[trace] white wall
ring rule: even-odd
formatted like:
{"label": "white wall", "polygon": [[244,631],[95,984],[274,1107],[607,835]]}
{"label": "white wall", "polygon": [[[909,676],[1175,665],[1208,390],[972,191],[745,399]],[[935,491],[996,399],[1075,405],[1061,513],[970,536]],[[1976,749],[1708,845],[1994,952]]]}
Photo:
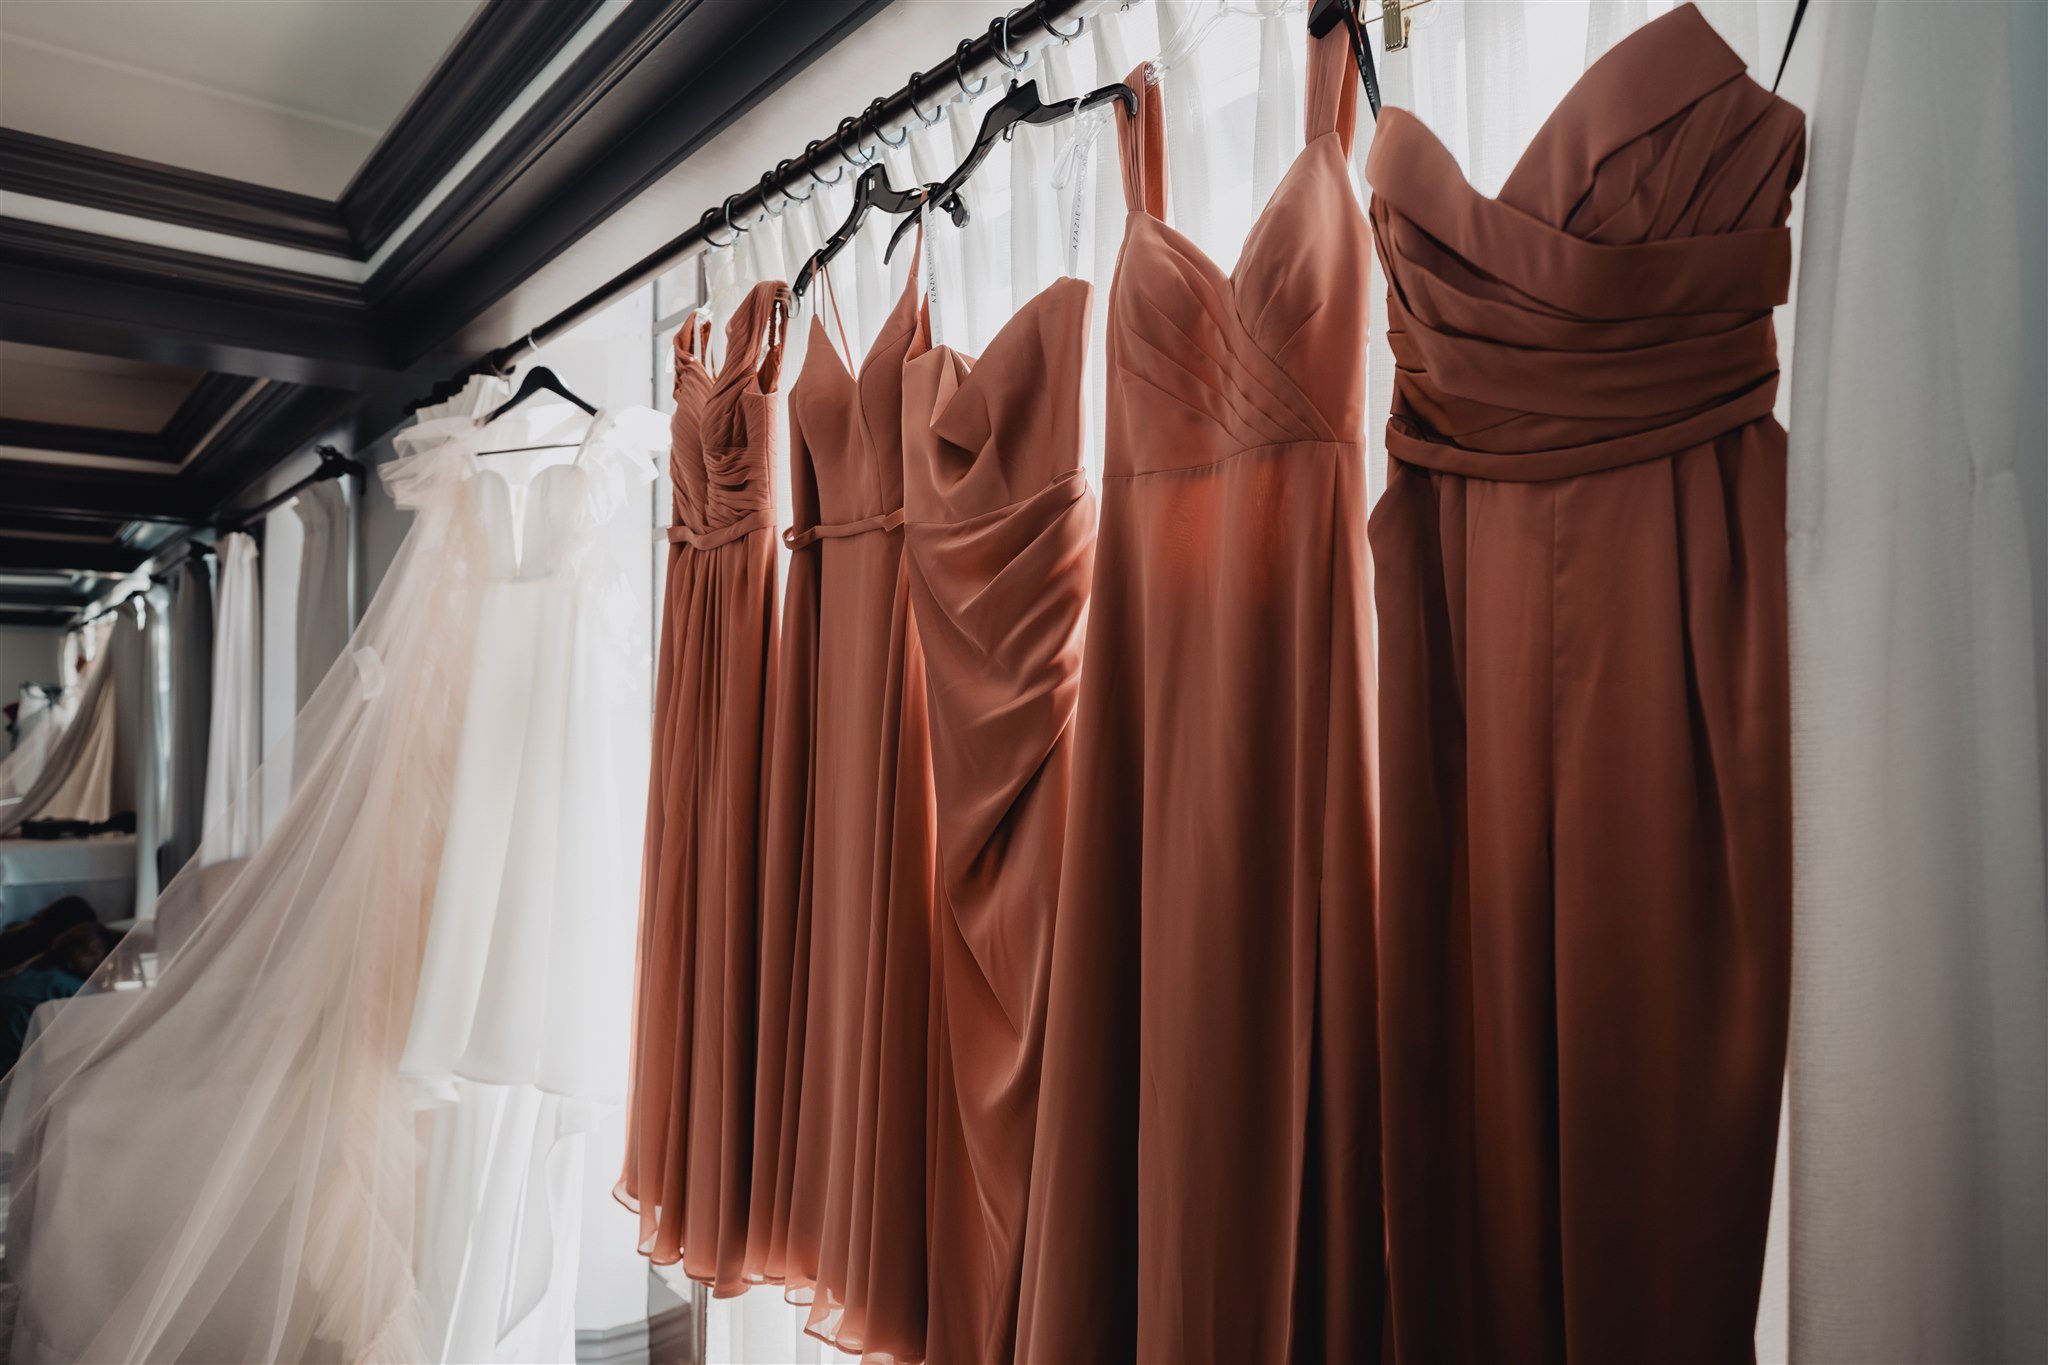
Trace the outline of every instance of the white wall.
{"label": "white wall", "polygon": [[22,626],[0,626],[0,704],[16,700],[19,687],[25,684],[53,684],[59,682],[59,654],[62,631],[56,627]]}

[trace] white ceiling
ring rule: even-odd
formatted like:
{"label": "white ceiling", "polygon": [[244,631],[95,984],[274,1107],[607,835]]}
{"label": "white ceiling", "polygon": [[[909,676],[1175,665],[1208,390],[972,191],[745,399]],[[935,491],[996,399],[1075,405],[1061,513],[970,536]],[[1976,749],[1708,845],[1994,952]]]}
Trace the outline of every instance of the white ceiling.
{"label": "white ceiling", "polygon": [[0,0],[0,125],[181,167],[328,198],[336,198],[478,7],[481,0]]}

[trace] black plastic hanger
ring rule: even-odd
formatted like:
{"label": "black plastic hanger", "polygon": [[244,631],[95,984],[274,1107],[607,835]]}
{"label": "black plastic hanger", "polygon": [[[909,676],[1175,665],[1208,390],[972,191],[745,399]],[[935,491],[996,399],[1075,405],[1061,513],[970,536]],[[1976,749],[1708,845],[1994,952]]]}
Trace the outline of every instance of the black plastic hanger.
{"label": "black plastic hanger", "polygon": [[[984,163],[998,142],[1010,139],[1019,124],[1046,125],[1062,122],[1114,100],[1122,103],[1129,117],[1138,114],[1138,95],[1126,84],[1118,83],[1100,87],[1076,98],[1045,104],[1039,97],[1036,79],[1022,82],[1013,81],[1006,93],[987,111],[967,157],[943,180],[925,188],[934,203],[950,212],[958,202],[959,191],[969,177]],[[884,256],[887,261],[915,221],[907,219],[894,233]],[[956,226],[965,222],[964,212],[954,214]]]}
{"label": "black plastic hanger", "polygon": [[1309,12],[1308,25],[1311,36],[1317,38],[1327,35],[1337,23],[1343,22],[1348,30],[1354,57],[1373,117],[1377,120],[1383,104],[1375,67],[1355,0],[1316,0]]}
{"label": "black plastic hanger", "polygon": [[[855,238],[871,212],[877,210],[893,215],[912,215],[907,221],[915,222],[914,215],[925,205],[928,187],[916,186],[909,190],[898,190],[890,184],[885,167],[878,162],[867,167],[855,182],[852,207],[847,217],[800,269],[791,287],[792,296],[801,298],[819,271]],[[956,225],[964,225],[969,218],[965,204],[956,201],[947,206]]]}
{"label": "black plastic hanger", "polygon": [[496,420],[512,409],[538,394],[545,392],[554,394],[576,406],[587,414],[595,416],[597,409],[567,388],[550,368],[543,366],[536,366],[527,372],[519,388],[511,398],[492,411],[485,420],[485,425]]}

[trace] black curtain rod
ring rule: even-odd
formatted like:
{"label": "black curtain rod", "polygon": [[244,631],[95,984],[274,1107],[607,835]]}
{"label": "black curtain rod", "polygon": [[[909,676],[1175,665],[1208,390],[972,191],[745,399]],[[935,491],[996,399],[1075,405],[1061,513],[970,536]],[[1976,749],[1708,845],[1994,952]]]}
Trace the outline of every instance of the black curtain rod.
{"label": "black curtain rod", "polygon": [[[231,532],[245,529],[317,483],[346,476],[367,477],[366,467],[331,445],[323,444],[314,449],[320,463],[315,470],[265,501],[233,517],[188,525],[152,548],[145,562],[157,559],[182,544],[188,545],[187,556],[194,557],[212,553],[211,546],[188,544],[201,531]],[[140,588],[79,618],[73,628],[81,627],[117,610],[135,598],[146,594],[149,588]],[[150,574],[150,582],[153,587],[169,581],[166,571]]]}
{"label": "black curtain rod", "polygon": [[[809,197],[817,184],[833,184],[875,159],[882,144],[901,145],[886,136],[888,130],[932,123],[934,111],[971,91],[978,94],[984,82],[1020,71],[1037,48],[1079,37],[1089,14],[1108,7],[1111,0],[1035,0],[991,23],[979,36],[959,40],[951,55],[929,69],[914,73],[902,87],[870,102],[860,114],[842,119],[832,134],[808,143],[800,155],[782,160],[756,182],[705,211],[693,226],[510,344],[492,352],[438,386],[415,409],[453,396],[475,374],[507,375],[523,359],[704,249],[731,245],[753,223]],[[811,186],[802,196],[791,191]]]}

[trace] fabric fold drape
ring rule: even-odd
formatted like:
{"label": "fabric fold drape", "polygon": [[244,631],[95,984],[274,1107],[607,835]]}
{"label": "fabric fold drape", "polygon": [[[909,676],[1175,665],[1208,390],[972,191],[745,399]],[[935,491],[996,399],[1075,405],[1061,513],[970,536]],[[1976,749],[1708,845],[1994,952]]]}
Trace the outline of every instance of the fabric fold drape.
{"label": "fabric fold drape", "polygon": [[765,849],[760,1024],[747,1276],[782,1283],[792,1301],[808,1305],[808,1330],[848,1351],[911,1362],[923,1358],[926,1315],[926,1058],[935,860],[930,758],[921,650],[910,609],[900,514],[903,506],[903,367],[917,317],[918,294],[907,287],[856,375],[833,348],[815,314],[803,370],[789,392],[792,552],[780,646]]}
{"label": "fabric fold drape", "polygon": [[232,531],[218,541],[218,593],[211,678],[212,685],[201,830],[210,855],[229,860],[247,857],[261,841],[261,801],[240,799],[255,777],[261,758],[261,624],[262,620],[259,552],[252,536]]}
{"label": "fabric fold drape", "polygon": [[1081,281],[1062,278],[1025,306],[975,360],[921,336],[904,378],[906,553],[929,702],[941,877],[934,915],[928,1254],[931,1274],[927,1357],[934,1362],[1004,1361],[1013,1357],[1055,907],[1064,841],[1081,642],[1093,556],[1094,499],[1081,472],[1082,382],[1091,289]]}
{"label": "fabric fold drape", "polygon": [[658,1264],[681,1263],[684,1273],[726,1296],[742,1291],[753,1152],[757,946],[770,711],[776,673],[775,422],[788,291],[764,282],[750,294],[728,323],[722,365],[710,367],[708,322],[693,318],[676,336],[670,467],[673,501],[648,794],[627,1151],[616,1195],[640,1214],[640,1250]]}
{"label": "fabric fold drape", "polygon": [[325,480],[299,492],[291,507],[302,527],[295,624],[296,689],[299,707],[303,707],[349,638],[351,627],[352,520],[350,499],[337,480]]}
{"label": "fabric fold drape", "polygon": [[211,713],[215,618],[212,572],[204,562],[189,558],[172,572],[166,639],[170,683],[165,751],[166,780],[165,814],[157,859],[160,881],[168,883],[197,849],[203,833]]}
{"label": "fabric fold drape", "polygon": [[1342,29],[1310,47],[1305,149],[1280,182],[1230,275],[1161,218],[1168,204],[1166,103],[1183,85],[1130,73],[1142,111],[1117,123],[1128,214],[1123,254],[1108,302],[1107,463],[1082,665],[1029,1199],[1017,1358],[1029,1361],[1375,1359],[1382,1293],[1374,1033],[1372,739],[1363,451],[1367,228],[1346,176],[1358,84]]}
{"label": "fabric fold drape", "polygon": [[1801,114],[1742,75],[1741,62],[1688,5],[1635,32],[1584,73],[1491,199],[1471,187],[1423,123],[1385,110],[1368,165],[1395,371],[1388,488],[1372,514],[1384,751],[1380,1011],[1393,1332],[1400,1357],[1435,1361],[1749,1358],[1760,1283],[1783,1070],[1790,961],[1790,795],[1784,559],[1784,433],[1768,416],[1777,373],[1769,312],[1787,289],[1787,217],[1804,150]]}
{"label": "fabric fold drape", "polygon": [[[1795,940],[1789,1100],[1790,1358],[1799,1362],[2048,1360],[2048,923],[2039,763],[2044,696],[2032,637],[2044,546],[2027,544],[2025,462],[2043,460],[2043,431],[2024,416],[2041,391],[2021,344],[2024,256],[2043,242],[2021,230],[2012,73],[2025,5],[1944,6],[1938,26],[1917,25],[1915,6],[1816,5],[1799,44],[1818,71],[1795,330],[1789,494]],[[2039,42],[2016,53],[2020,71],[2038,65]]]}

